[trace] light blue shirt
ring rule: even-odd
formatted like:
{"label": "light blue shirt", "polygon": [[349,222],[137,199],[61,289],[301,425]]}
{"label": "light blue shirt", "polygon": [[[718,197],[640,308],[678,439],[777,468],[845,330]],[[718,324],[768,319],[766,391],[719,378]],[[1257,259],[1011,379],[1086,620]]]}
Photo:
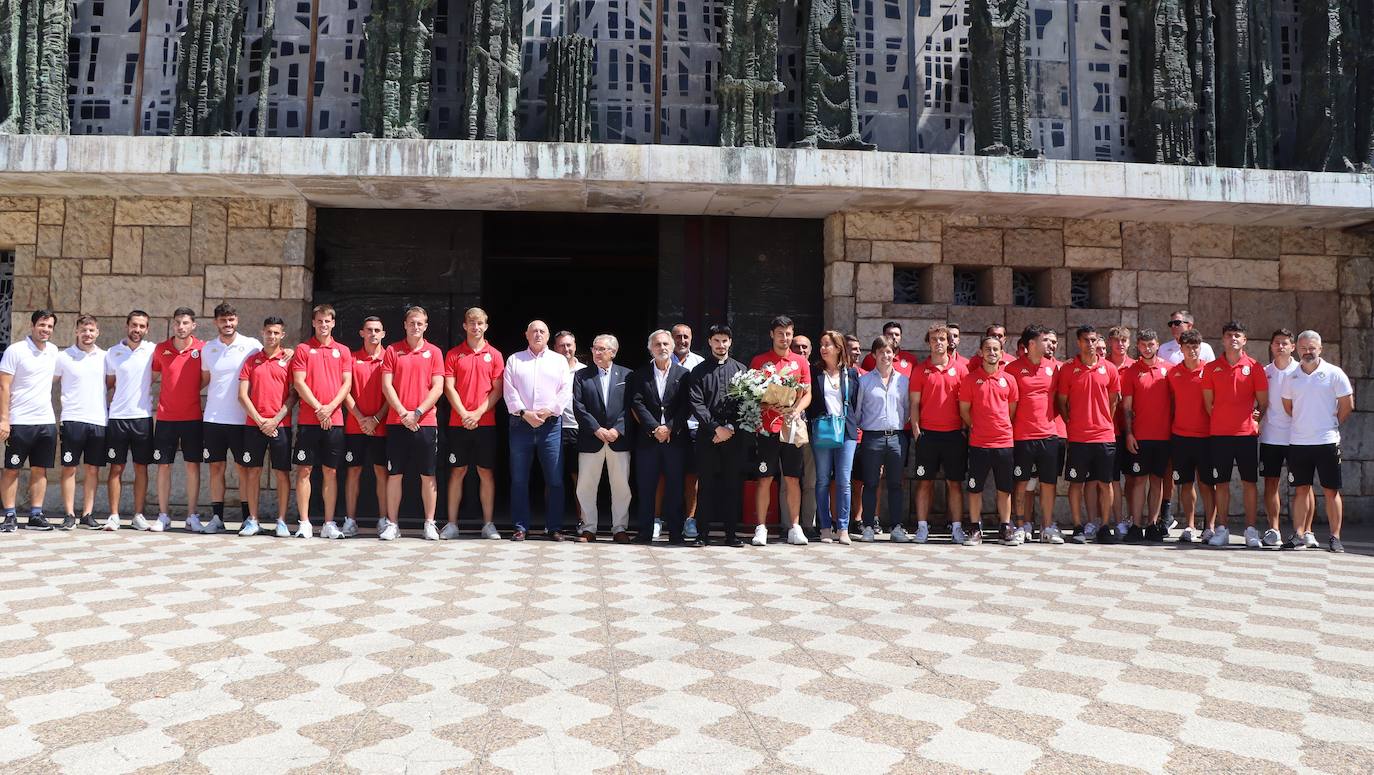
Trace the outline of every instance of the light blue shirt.
{"label": "light blue shirt", "polygon": [[861,430],[868,431],[900,430],[907,424],[909,411],[908,394],[908,378],[894,369],[885,387],[879,372],[875,369],[860,377],[858,388],[858,404],[856,414],[856,423]]}

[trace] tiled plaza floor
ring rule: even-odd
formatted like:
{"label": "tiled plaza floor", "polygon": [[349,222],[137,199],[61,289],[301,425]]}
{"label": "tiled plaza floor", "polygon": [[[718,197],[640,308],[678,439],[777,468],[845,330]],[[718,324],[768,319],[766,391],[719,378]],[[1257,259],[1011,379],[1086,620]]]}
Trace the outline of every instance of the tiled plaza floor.
{"label": "tiled plaza floor", "polygon": [[123,532],[0,535],[0,771],[30,773],[522,772],[826,773],[931,772],[1374,772],[1374,558],[1357,554],[1129,547],[892,545],[688,549],[552,542],[311,540]]}

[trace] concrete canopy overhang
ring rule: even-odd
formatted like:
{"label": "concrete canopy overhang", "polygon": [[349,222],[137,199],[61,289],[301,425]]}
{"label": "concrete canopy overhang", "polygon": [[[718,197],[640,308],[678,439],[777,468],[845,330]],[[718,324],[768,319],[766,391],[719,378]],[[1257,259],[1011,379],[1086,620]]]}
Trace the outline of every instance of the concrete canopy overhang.
{"label": "concrete canopy overhang", "polygon": [[1347,228],[1374,222],[1374,175],[899,153],[649,145],[331,138],[12,136],[0,137],[0,196],[301,197],[319,207],[608,212],[814,218],[845,210],[923,209],[984,214]]}

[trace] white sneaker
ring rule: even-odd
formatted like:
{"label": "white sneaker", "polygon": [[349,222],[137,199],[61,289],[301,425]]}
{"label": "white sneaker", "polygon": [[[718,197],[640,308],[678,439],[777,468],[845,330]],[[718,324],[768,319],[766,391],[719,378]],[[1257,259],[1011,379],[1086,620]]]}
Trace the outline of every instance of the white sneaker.
{"label": "white sneaker", "polygon": [[1219,526],[1215,531],[1208,544],[1214,547],[1223,547],[1229,545],[1229,531],[1227,527],[1223,526]]}
{"label": "white sneaker", "polygon": [[152,532],[164,532],[170,528],[171,522],[170,517],[164,513],[160,513],[156,521],[149,526],[149,530]]}
{"label": "white sneaker", "polygon": [[390,523],[388,518],[384,517],[379,517],[376,530],[379,537],[385,532]]}
{"label": "white sneaker", "polygon": [[328,520],[323,523],[319,537],[326,539],[343,539],[344,535],[333,520]]}
{"label": "white sneaker", "polygon": [[1061,530],[1055,525],[1051,525],[1041,530],[1041,543],[1060,545],[1064,544],[1064,540]]}
{"label": "white sneaker", "polygon": [[661,536],[663,524],[662,520],[659,518],[655,518],[653,525],[652,536],[652,540],[659,540]]}
{"label": "white sneaker", "polygon": [[1247,548],[1260,548],[1261,544],[1259,535],[1257,529],[1253,526],[1248,526],[1244,532],[1244,538]]}
{"label": "white sneaker", "polygon": [[1262,546],[1271,548],[1280,546],[1282,540],[1280,534],[1277,530],[1267,529],[1263,535],[1261,540]]}
{"label": "white sneaker", "polygon": [[1099,528],[1098,524],[1094,522],[1088,522],[1083,529],[1083,535],[1088,541],[1092,541],[1094,539]]}
{"label": "white sneaker", "polygon": [[1022,525],[1015,528],[1014,535],[1016,545],[1022,545],[1030,540],[1030,535],[1027,526]]}
{"label": "white sneaker", "polygon": [[874,529],[869,526],[864,526],[862,532],[861,541],[870,543],[875,541],[875,536]]}
{"label": "white sneaker", "polygon": [[352,537],[356,536],[358,532],[358,527],[356,521],[351,517],[345,517],[345,518],[341,532],[343,538]]}
{"label": "white sneaker", "polygon": [[827,528],[823,528],[820,532],[819,542],[823,544],[829,544],[834,542],[834,530]]}
{"label": "white sneaker", "polygon": [[216,515],[212,517],[210,522],[205,525],[203,533],[212,534],[222,532],[224,529],[224,525],[222,519]]}
{"label": "white sneaker", "polygon": [[445,540],[453,540],[459,538],[459,530],[456,524],[448,523],[439,534],[438,538]]}
{"label": "white sneaker", "polygon": [[145,516],[141,513],[136,513],[131,520],[131,527],[136,530],[141,531],[146,531],[150,530],[150,525]]}
{"label": "white sneaker", "polygon": [[291,536],[291,533],[287,524],[283,519],[277,518],[275,526],[275,535],[278,537],[287,538]]}
{"label": "white sneaker", "polygon": [[385,527],[379,535],[380,540],[388,541],[395,540],[399,535],[399,530],[396,524],[386,520]]}
{"label": "white sneaker", "polygon": [[313,525],[307,520],[300,520],[298,523],[298,529],[294,536],[298,538],[313,538]]}
{"label": "white sneaker", "polygon": [[699,536],[695,518],[691,517],[685,518],[683,529],[683,535],[687,540],[695,539]]}
{"label": "white sneaker", "polygon": [[952,542],[956,545],[965,545],[966,536],[961,523],[955,523],[952,527]]}
{"label": "white sneaker", "polygon": [[1309,531],[1304,533],[1304,541],[1307,548],[1313,548],[1311,549],[1319,548],[1319,544],[1313,533]]}
{"label": "white sneaker", "polygon": [[901,525],[895,525],[890,534],[889,540],[893,542],[905,543],[906,542],[911,542],[912,540]]}
{"label": "white sneaker", "polygon": [[261,531],[258,522],[254,519],[250,517],[244,521],[241,529],[238,533],[239,536],[252,536],[257,534]]}
{"label": "white sneaker", "polygon": [[751,543],[755,546],[766,546],[768,533],[766,526],[762,525],[758,525],[755,529]]}
{"label": "white sneaker", "polygon": [[912,541],[921,544],[927,543],[929,536],[929,528],[927,523],[918,523],[917,531]]}
{"label": "white sneaker", "polygon": [[499,540],[500,536],[499,532],[495,527],[493,523],[486,523],[483,527],[481,533],[481,537],[485,539],[492,539]]}
{"label": "white sneaker", "polygon": [[808,545],[809,541],[799,523],[789,529],[787,537],[787,543],[794,545]]}
{"label": "white sneaker", "polygon": [[843,545],[851,545],[852,541],[848,529],[836,531],[836,543]]}
{"label": "white sneaker", "polygon": [[120,518],[118,514],[110,514],[103,523],[102,529],[106,531],[117,531],[120,526]]}
{"label": "white sneaker", "polygon": [[440,536],[433,520],[426,520],[424,523],[423,534],[424,540],[436,541],[439,540]]}

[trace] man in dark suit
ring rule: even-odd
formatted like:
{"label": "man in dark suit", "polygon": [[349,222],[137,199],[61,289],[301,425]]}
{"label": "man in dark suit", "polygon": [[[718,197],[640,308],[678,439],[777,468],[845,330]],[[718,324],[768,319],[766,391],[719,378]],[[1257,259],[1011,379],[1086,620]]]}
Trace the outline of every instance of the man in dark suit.
{"label": "man in dark suit", "polygon": [[628,543],[628,515],[631,497],[629,481],[631,438],[626,432],[626,420],[629,409],[627,385],[631,370],[614,363],[619,343],[613,335],[603,334],[594,338],[592,348],[593,365],[574,374],[573,405],[578,424],[579,478],[576,493],[582,513],[579,542],[594,541],[599,522],[597,498],[603,466],[608,469],[612,496],[612,530],[616,543]]}
{"label": "man in dark suit", "polygon": [[683,544],[684,470],[689,437],[686,426],[688,370],[672,360],[674,343],[671,332],[659,329],[649,336],[648,347],[653,361],[634,372],[631,378],[631,408],[637,423],[635,433],[636,487],[638,500],[639,524],[635,542],[646,544],[652,542],[656,491],[660,475],[664,480],[662,515],[672,543]]}
{"label": "man in dark suit", "polygon": [[695,452],[698,466],[699,484],[697,518],[701,531],[695,545],[703,547],[712,522],[719,522],[724,530],[723,545],[735,547],[743,546],[736,534],[741,511],[745,460],[750,453],[747,441],[752,434],[737,432],[738,401],[728,396],[731,380],[746,369],[745,365],[730,357],[732,330],[728,325],[718,324],[707,330],[711,356],[693,369],[689,379],[688,400],[690,412],[699,422]]}

